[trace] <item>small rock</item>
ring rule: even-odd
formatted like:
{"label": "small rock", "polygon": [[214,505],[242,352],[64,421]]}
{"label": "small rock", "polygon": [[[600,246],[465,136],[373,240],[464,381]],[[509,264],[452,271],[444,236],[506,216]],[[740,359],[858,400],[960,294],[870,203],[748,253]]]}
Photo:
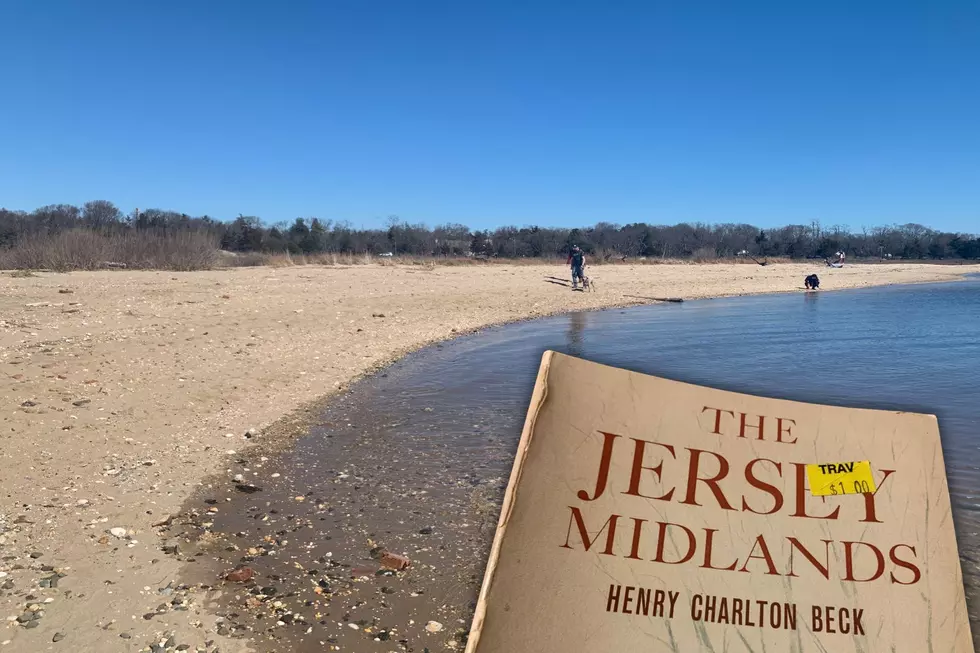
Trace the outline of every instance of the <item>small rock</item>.
{"label": "small rock", "polygon": [[398,571],[408,568],[411,564],[410,560],[407,557],[391,553],[387,551],[383,551],[379,558],[380,564],[384,567]]}
{"label": "small rock", "polygon": [[91,403],[91,399],[78,399],[80,400],[73,401],[72,404],[77,407],[80,407],[85,405]]}
{"label": "small rock", "polygon": [[419,533],[423,535],[430,535],[434,532],[432,527],[425,527],[421,529],[420,529]]}
{"label": "small rock", "polygon": [[246,582],[254,577],[255,573],[254,570],[249,567],[241,567],[243,568],[236,569],[230,572],[225,576],[225,580],[232,582]]}
{"label": "small rock", "polygon": [[34,407],[38,405],[36,402],[28,400],[21,403],[22,408],[23,407]]}
{"label": "small rock", "polygon": [[63,288],[58,290],[59,295],[60,294],[72,294],[75,292],[72,290]]}
{"label": "small rock", "polygon": [[65,638],[65,633],[61,632],[56,632],[51,641],[56,643],[59,642]]}
{"label": "small rock", "polygon": [[89,504],[89,500],[87,499],[79,499],[76,503],[76,505],[80,506],[84,506]]}
{"label": "small rock", "polygon": [[262,491],[261,487],[250,484],[243,483],[239,483],[235,485],[235,486],[238,491],[248,494],[254,493]]}
{"label": "small rock", "polygon": [[30,558],[35,559],[42,557],[42,553],[38,552],[31,552],[30,554]]}
{"label": "small rock", "polygon": [[25,624],[33,620],[34,620],[35,616],[33,612],[25,612],[15,618],[18,623]]}
{"label": "small rock", "polygon": [[434,621],[430,621],[426,624],[425,629],[430,633],[436,633],[442,631],[444,626],[439,622]]}
{"label": "small rock", "polygon": [[125,528],[118,527],[114,527],[109,530],[109,533],[115,537],[120,538],[126,537],[127,533]]}
{"label": "small rock", "polygon": [[127,639],[131,639],[132,635],[128,633],[120,633],[119,636],[120,638]]}
{"label": "small rock", "polygon": [[35,620],[34,620],[24,624],[24,628],[28,629],[32,629],[37,627],[39,625],[39,621]]}
{"label": "small rock", "polygon": [[179,553],[180,547],[180,542],[178,538],[171,538],[164,542],[162,549],[164,553],[171,554],[175,554]]}
{"label": "small rock", "polygon": [[258,435],[258,431],[254,428],[250,428],[246,431],[245,436],[247,438],[252,438],[257,436]]}

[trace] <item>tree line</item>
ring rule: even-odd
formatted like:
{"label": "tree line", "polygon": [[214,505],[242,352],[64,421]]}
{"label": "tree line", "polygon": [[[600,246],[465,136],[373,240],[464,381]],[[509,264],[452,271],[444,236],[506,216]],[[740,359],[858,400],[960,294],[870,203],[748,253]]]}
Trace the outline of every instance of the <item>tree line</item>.
{"label": "tree line", "polygon": [[975,234],[942,232],[917,224],[882,226],[854,231],[842,226],[823,227],[818,223],[763,229],[747,224],[684,223],[672,225],[598,223],[586,228],[519,227],[511,226],[488,230],[472,230],[463,224],[443,224],[432,228],[391,217],[384,228],[358,230],[349,223],[312,217],[268,225],[258,217],[241,215],[231,221],[156,209],[135,210],[126,215],[110,201],[98,200],[79,206],[60,204],[41,207],[31,212],[0,209],[0,248],[13,248],[30,236],[48,236],[79,229],[106,235],[145,231],[159,233],[204,232],[227,251],[306,254],[325,253],[431,256],[472,256],[492,258],[561,257],[574,245],[580,245],[586,253],[604,260],[631,258],[696,259],[724,258],[737,256],[803,258],[827,258],[842,250],[851,258],[946,259],[980,259],[980,238]]}

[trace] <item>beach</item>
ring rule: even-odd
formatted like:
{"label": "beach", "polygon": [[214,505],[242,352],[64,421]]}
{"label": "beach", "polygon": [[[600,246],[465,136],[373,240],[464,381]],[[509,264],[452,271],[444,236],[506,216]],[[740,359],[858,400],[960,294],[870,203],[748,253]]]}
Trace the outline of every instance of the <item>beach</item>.
{"label": "beach", "polygon": [[919,264],[849,265],[841,269],[798,264],[610,265],[592,268],[596,292],[571,292],[566,268],[537,265],[386,266],[250,268],[185,273],[117,271],[0,277],[0,386],[6,404],[0,426],[0,609],[4,618],[0,636],[3,650],[133,651],[170,636],[200,650],[247,651],[243,640],[226,640],[222,626],[203,602],[159,610],[172,594],[160,591],[181,575],[182,562],[164,550],[160,533],[207,476],[231,470],[231,461],[257,444],[273,450],[315,422],[323,401],[355,380],[422,346],[492,325],[566,312],[649,303],[644,297],[696,298],[802,291],[803,278],[814,271],[821,276],[821,291],[892,284],[946,281],[980,271],[980,267]]}

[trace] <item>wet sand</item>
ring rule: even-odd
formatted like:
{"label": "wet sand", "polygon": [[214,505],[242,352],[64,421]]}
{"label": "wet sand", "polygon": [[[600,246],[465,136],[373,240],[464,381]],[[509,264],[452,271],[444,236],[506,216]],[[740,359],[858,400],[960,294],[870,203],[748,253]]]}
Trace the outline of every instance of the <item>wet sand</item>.
{"label": "wet sand", "polygon": [[[229,565],[247,557],[303,542],[302,530],[320,533],[303,543],[320,552],[331,529],[366,548],[323,550],[309,589],[322,603],[304,607],[303,622],[345,623],[344,591],[356,600],[365,576],[380,593],[412,597],[414,575],[439,566],[467,577],[469,566],[482,567],[479,551],[442,550],[418,527],[406,552],[416,564],[379,585],[376,564],[362,559],[370,538],[383,544],[392,536],[345,512],[345,494],[365,491],[342,461],[309,461],[311,475],[337,474],[337,491],[327,496],[305,496],[302,479],[267,478],[268,483],[289,483],[302,510],[273,513],[260,496],[234,489],[234,474],[248,474],[319,418],[324,398],[411,350],[485,326],[561,312],[643,303],[626,295],[700,297],[798,290],[806,273],[819,272],[825,289],[948,280],[980,267],[918,265],[852,266],[840,270],[795,263],[762,267],[751,265],[606,266],[593,269],[599,292],[575,294],[546,277],[564,278],[566,270],[535,266],[292,268],[258,268],[196,273],[118,272],[0,276],[0,385],[6,406],[0,426],[0,606],[6,619],[0,627],[1,650],[135,651],[160,642],[203,650],[246,651],[233,626],[238,617],[215,614],[231,595],[253,591],[191,570],[223,550]],[[443,645],[456,640],[460,605],[469,589],[447,597],[445,615],[399,613],[379,627],[391,629],[374,641],[375,626],[353,622],[364,641],[388,646],[363,650],[402,650],[397,640],[425,641],[402,620],[439,620],[444,627],[432,636]],[[244,536],[230,543],[213,526],[222,514],[246,514],[249,508],[272,523],[259,542]],[[399,473],[370,476],[378,506],[406,497],[409,460],[401,460]],[[447,515],[471,515],[469,507],[428,501],[430,508],[398,528],[415,528],[421,519],[444,524]],[[297,622],[264,596],[250,594],[276,621]],[[359,449],[378,446],[352,423],[350,437]],[[208,498],[196,517],[180,511],[197,498]],[[480,545],[480,524],[465,521],[470,529],[470,544]],[[392,454],[377,450],[377,466],[391,465]],[[324,601],[321,579],[338,598]],[[496,489],[491,485],[484,489],[490,506]],[[195,537],[172,539],[182,528]]]}

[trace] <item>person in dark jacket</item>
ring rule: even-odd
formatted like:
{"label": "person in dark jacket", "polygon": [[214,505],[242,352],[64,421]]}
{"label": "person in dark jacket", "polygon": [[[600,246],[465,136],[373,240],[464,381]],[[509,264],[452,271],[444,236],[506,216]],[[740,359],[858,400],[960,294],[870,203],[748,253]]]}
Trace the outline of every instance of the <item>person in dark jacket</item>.
{"label": "person in dark jacket", "polygon": [[578,246],[574,246],[571,251],[568,258],[567,263],[571,265],[572,279],[572,285],[573,289],[577,289],[577,284],[579,279],[583,280],[583,285],[585,279],[584,275],[585,257],[583,252]]}
{"label": "person in dark jacket", "polygon": [[805,284],[805,288],[809,290],[814,290],[819,288],[819,277],[815,274],[811,274],[806,277],[804,282]]}

